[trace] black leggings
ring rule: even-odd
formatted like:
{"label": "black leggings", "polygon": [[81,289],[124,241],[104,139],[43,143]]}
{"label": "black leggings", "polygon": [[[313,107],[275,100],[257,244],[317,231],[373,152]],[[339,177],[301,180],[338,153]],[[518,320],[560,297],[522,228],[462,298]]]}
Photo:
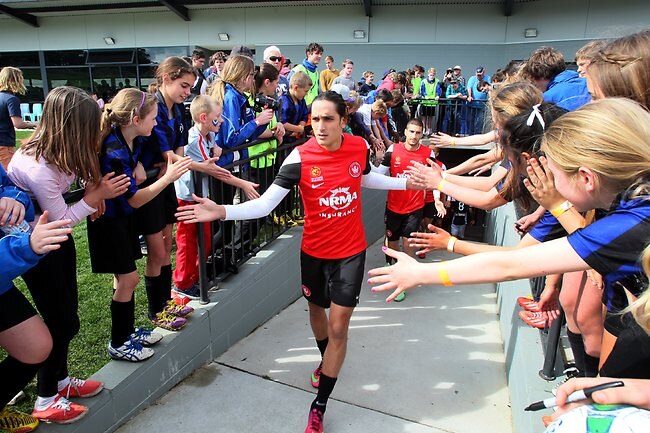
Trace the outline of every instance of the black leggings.
{"label": "black leggings", "polygon": [[22,276],[32,296],[34,302],[52,336],[53,346],[51,353],[38,372],[38,395],[42,397],[50,397],[58,394],[57,382],[68,377],[67,362],[69,343],[79,331],[80,325],[78,314],[78,290],[76,276],[76,249],[72,237],[68,235],[68,240],[62,243],[60,249],[51,252],[40,260],[38,264]]}

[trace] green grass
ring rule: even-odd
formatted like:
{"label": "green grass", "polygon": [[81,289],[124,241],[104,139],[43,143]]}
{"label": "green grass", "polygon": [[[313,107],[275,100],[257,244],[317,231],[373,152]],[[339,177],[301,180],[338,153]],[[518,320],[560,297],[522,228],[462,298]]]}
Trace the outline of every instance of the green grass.
{"label": "green grass", "polygon": [[[110,336],[111,319],[110,306],[112,291],[113,279],[111,275],[92,273],[90,263],[86,230],[86,222],[84,221],[74,228],[73,232],[77,253],[77,275],[79,295],[79,313],[81,325],[80,333],[75,337],[70,346],[69,359],[68,365],[70,374],[75,377],[86,378],[90,376],[110,361],[106,353],[106,349]],[[141,281],[136,291],[136,326],[146,326],[150,323],[147,319],[147,303],[143,280],[145,259],[138,261],[138,271],[141,277]],[[31,413],[36,394],[36,383],[34,379],[25,390],[28,397],[15,408]],[[31,135],[32,131],[16,131],[16,145],[20,147],[20,142]],[[15,284],[31,302],[31,297],[22,279],[16,278]],[[4,359],[6,353],[0,349],[0,359]]]}
{"label": "green grass", "polygon": [[[74,228],[73,237],[75,241],[77,253],[77,275],[79,295],[79,314],[81,325],[79,333],[73,340],[70,346],[68,367],[71,376],[86,378],[90,376],[110,361],[106,349],[110,336],[111,319],[110,304],[112,293],[112,276],[104,274],[95,274],[91,272],[86,230],[86,223],[82,222]],[[147,303],[143,280],[145,260],[138,260],[138,270],[141,277],[141,281],[136,291],[136,326],[146,326],[150,324],[147,318]],[[30,413],[36,396],[36,383],[34,379],[25,391],[27,395],[27,399],[17,406],[17,409]],[[32,299],[21,278],[15,280],[16,285],[27,298]]]}

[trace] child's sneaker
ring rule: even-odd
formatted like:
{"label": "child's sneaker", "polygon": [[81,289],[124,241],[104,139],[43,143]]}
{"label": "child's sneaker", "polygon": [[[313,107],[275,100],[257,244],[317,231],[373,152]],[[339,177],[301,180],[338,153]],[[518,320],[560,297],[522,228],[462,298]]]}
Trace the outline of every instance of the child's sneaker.
{"label": "child's sneaker", "polygon": [[162,334],[154,332],[145,328],[139,328],[136,328],[135,332],[130,335],[131,340],[138,343],[143,346],[147,347],[155,344],[162,340],[163,336]]}
{"label": "child's sneaker", "polygon": [[0,413],[0,431],[4,431],[12,433],[26,433],[34,431],[37,427],[39,423],[38,419],[25,413],[20,412],[9,408],[4,408]]}
{"label": "child's sneaker", "polygon": [[187,324],[187,319],[180,317],[174,316],[163,311],[159,313],[158,312],[155,318],[151,319],[151,323],[161,328],[172,331],[177,331],[183,328]]}
{"label": "child's sneaker", "polygon": [[168,301],[163,311],[169,314],[180,317],[186,317],[194,311],[194,308],[188,305],[180,305],[173,299]]}
{"label": "child's sneaker", "polygon": [[153,349],[143,347],[141,344],[131,339],[127,340],[121,347],[115,348],[109,343],[108,348],[108,354],[112,359],[119,360],[123,360],[133,362],[139,362],[150,358],[154,353]]}
{"label": "child's sneaker", "polygon": [[96,395],[101,392],[104,386],[102,382],[90,379],[84,380],[72,377],[70,377],[70,382],[62,389],[58,391],[59,395],[63,396],[67,399],[71,397],[91,397]]}
{"label": "child's sneaker", "polygon": [[52,404],[45,409],[42,410],[34,409],[32,416],[43,422],[50,422],[64,424],[72,423],[80,419],[87,414],[88,408],[84,406],[70,402],[65,397],[58,395]]}
{"label": "child's sneaker", "polygon": [[174,286],[172,290],[175,293],[179,295],[184,296],[193,300],[199,300],[200,298],[200,291],[199,286],[195,284],[190,287],[186,289],[181,289]]}

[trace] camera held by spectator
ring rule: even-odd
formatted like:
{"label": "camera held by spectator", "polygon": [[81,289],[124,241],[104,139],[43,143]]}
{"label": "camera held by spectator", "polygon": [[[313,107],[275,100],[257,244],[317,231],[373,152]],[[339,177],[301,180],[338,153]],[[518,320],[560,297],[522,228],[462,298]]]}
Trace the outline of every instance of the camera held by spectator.
{"label": "camera held by spectator", "polygon": [[255,96],[253,110],[257,112],[261,112],[265,109],[271,109],[274,111],[280,110],[280,103],[276,100],[261,93]]}

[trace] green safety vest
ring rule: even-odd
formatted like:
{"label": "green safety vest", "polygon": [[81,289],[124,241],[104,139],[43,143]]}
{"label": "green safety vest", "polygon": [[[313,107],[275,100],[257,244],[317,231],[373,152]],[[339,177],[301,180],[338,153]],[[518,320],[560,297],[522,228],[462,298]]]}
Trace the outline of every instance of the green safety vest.
{"label": "green safety vest", "polygon": [[295,66],[293,70],[294,72],[301,71],[305,73],[309,76],[312,81],[312,85],[309,91],[305,97],[305,101],[308,106],[310,106],[314,100],[318,95],[319,89],[319,71],[311,72],[304,67],[301,63],[300,65]]}
{"label": "green safety vest", "polygon": [[416,94],[418,97],[420,93],[420,88],[422,80],[422,78],[420,77],[415,77],[411,79],[411,83],[413,88],[413,94],[415,98]]}
{"label": "green safety vest", "polygon": [[[276,153],[270,153],[263,157],[252,159],[256,156],[271,149],[277,149],[277,139],[273,138],[248,147],[249,158],[251,158],[250,163],[251,167],[256,168],[263,168],[272,166],[276,157]],[[274,114],[270,122],[267,126],[267,130],[270,130],[276,127],[277,123],[276,115]],[[249,102],[252,107],[254,99],[252,95],[249,95]]]}
{"label": "green safety vest", "polygon": [[[424,80],[426,95],[419,95],[422,97],[426,96],[435,98],[436,94],[436,89],[441,80],[435,78],[433,83],[429,83],[428,80]],[[438,103],[438,101],[434,99],[435,100],[424,100],[420,103],[425,106],[436,106]]]}

